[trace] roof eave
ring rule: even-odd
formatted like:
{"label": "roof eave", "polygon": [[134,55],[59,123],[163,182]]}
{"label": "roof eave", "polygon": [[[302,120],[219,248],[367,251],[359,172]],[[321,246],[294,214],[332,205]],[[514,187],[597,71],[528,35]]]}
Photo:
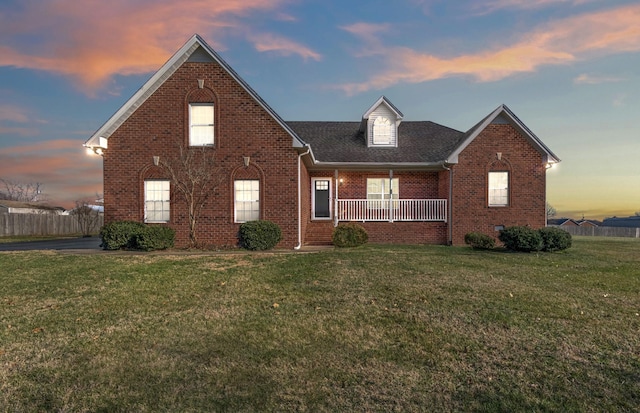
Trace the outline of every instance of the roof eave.
{"label": "roof eave", "polygon": [[312,169],[317,169],[332,170],[336,169],[347,170],[390,170],[423,170],[438,171],[447,169],[447,161],[429,162],[332,162],[314,161],[312,165],[311,164]]}

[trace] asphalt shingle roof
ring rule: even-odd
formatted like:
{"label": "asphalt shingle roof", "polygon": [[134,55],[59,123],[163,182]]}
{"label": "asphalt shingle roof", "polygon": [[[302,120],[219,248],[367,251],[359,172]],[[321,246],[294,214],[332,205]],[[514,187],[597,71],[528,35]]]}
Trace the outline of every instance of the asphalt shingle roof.
{"label": "asphalt shingle roof", "polygon": [[428,121],[403,121],[398,128],[398,147],[391,147],[379,148],[367,147],[366,137],[364,132],[360,130],[361,122],[303,121],[286,122],[302,140],[310,145],[317,160],[321,162],[331,162],[396,163],[434,163],[444,161],[455,147],[464,139],[465,133]]}

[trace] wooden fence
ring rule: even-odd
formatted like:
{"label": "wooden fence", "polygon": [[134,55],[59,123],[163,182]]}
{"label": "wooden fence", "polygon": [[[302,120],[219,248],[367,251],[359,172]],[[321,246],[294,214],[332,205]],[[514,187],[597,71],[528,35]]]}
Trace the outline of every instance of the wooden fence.
{"label": "wooden fence", "polygon": [[568,232],[572,235],[579,236],[591,236],[614,237],[623,237],[640,238],[640,228],[618,227],[589,227],[567,226],[561,226],[563,227],[558,227]]}
{"label": "wooden fence", "polygon": [[[41,235],[67,235],[82,234],[81,226],[75,216],[68,215],[46,214],[16,214],[0,213],[0,236],[18,236]],[[103,224],[103,216],[98,216],[95,233]]]}

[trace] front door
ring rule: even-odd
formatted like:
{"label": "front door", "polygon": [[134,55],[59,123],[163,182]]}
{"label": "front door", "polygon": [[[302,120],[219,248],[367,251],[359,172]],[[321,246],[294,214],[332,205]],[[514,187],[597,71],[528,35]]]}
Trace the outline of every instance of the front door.
{"label": "front door", "polygon": [[330,195],[331,191],[331,179],[325,178],[312,178],[312,183],[313,189],[312,198],[313,209],[312,213],[313,219],[331,219],[331,213]]}

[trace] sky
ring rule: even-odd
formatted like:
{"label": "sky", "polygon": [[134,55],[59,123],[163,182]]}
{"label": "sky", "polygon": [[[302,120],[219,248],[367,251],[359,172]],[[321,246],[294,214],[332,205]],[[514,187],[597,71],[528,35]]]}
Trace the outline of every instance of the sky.
{"label": "sky", "polygon": [[93,200],[102,193],[102,158],[88,155],[82,144],[105,122],[194,34],[199,33],[284,120],[360,120],[364,112],[383,94],[410,120],[429,120],[464,132],[504,103],[563,161],[547,172],[547,199],[561,217],[596,219],[633,215],[640,207],[640,0],[279,0],[0,0],[0,178],[14,183],[39,183],[50,203],[71,208],[77,200]]}

